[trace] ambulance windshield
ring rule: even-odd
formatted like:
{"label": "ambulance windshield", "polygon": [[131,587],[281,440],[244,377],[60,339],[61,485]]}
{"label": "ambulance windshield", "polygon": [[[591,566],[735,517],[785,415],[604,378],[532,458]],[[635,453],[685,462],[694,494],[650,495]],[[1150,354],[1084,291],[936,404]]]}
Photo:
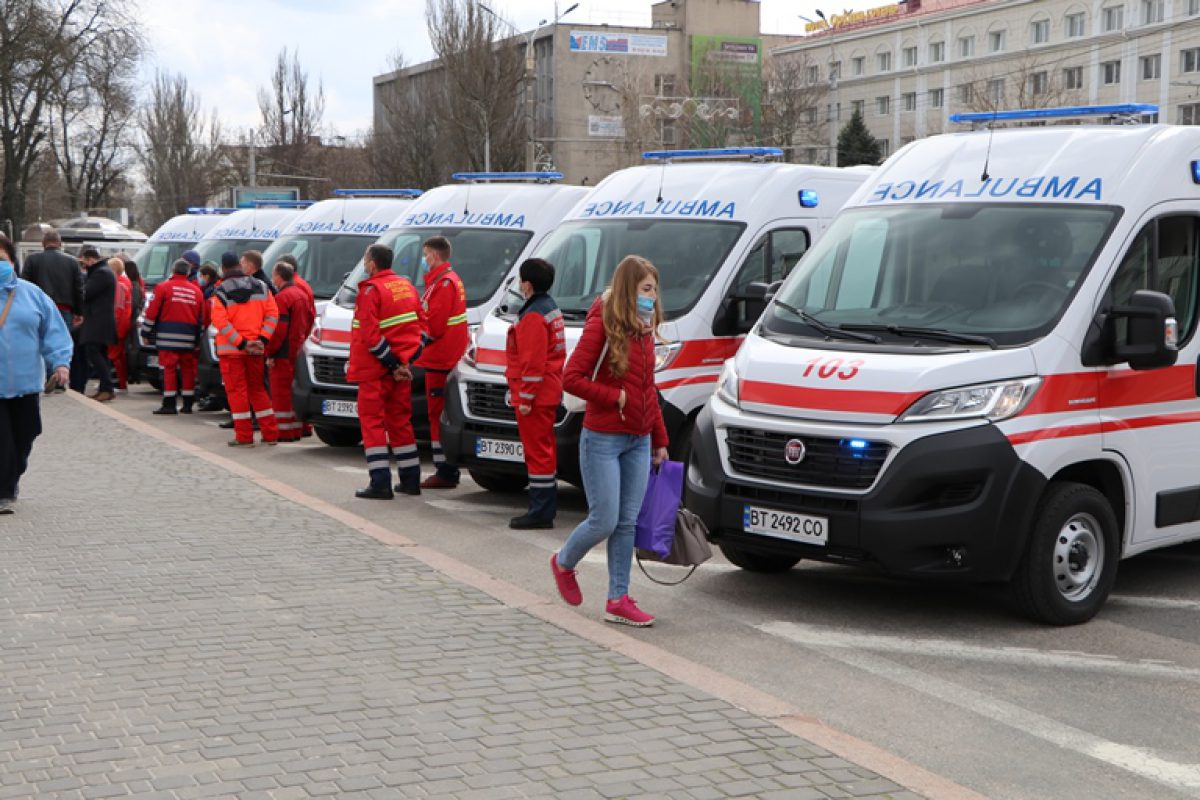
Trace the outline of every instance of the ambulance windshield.
{"label": "ambulance windshield", "polygon": [[551,293],[569,322],[582,320],[594,299],[606,289],[618,264],[627,255],[646,257],[657,269],[660,276],[660,296],[666,319],[672,319],[689,310],[702,294],[740,236],[745,226],[741,223],[668,219],[627,218],[579,221],[562,224],[534,255],[549,260],[557,269]]}
{"label": "ambulance windshield", "polygon": [[868,208],[845,211],[790,275],[763,318],[763,335],[825,337],[798,310],[825,325],[850,331],[867,331],[890,343],[921,343],[920,330],[940,335],[941,341],[986,342],[1002,346],[1023,344],[1049,333],[1107,239],[1120,211],[1111,207],[1054,205],[932,204],[881,209]]}
{"label": "ambulance windshield", "polygon": [[[432,236],[443,236],[450,241],[452,250],[450,264],[463,281],[467,294],[467,306],[473,307],[491,298],[500,282],[516,262],[532,235],[530,231],[469,228],[393,228],[377,241],[392,248],[394,253],[393,271],[411,280],[420,289],[424,284],[420,265],[423,242]],[[354,308],[358,285],[367,276],[361,259],[334,298],[335,303],[346,308]]]}
{"label": "ambulance windshield", "polygon": [[323,299],[332,297],[347,274],[361,258],[366,247],[374,240],[360,235],[336,234],[296,234],[282,237],[274,242],[264,253],[264,269],[269,273],[281,256],[291,254],[297,261],[299,274],[311,285],[316,298]]}
{"label": "ambulance windshield", "polygon": [[173,263],[186,251],[193,248],[196,243],[191,241],[160,241],[147,243],[134,254],[134,261],[138,266],[140,274],[147,285],[153,286],[169,277]]}

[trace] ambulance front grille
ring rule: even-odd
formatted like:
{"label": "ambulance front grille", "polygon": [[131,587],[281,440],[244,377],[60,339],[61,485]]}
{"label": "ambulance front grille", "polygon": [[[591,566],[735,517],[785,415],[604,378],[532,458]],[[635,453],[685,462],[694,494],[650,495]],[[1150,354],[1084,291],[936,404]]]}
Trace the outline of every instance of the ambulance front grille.
{"label": "ambulance front grille", "polygon": [[312,357],[314,381],[324,384],[346,386],[350,385],[345,374],[346,358],[332,356],[316,355]]}
{"label": "ambulance front grille", "polygon": [[[785,433],[729,428],[726,438],[731,466],[738,474],[789,484],[865,490],[873,484],[890,451],[890,444],[862,440],[790,435]],[[785,453],[791,440],[799,440],[803,445],[803,458],[796,464],[787,463]]]}
{"label": "ambulance front grille", "polygon": [[508,389],[506,384],[467,382],[466,386],[468,409],[471,416],[481,419],[491,419],[505,422],[516,425],[515,411],[505,402]]}

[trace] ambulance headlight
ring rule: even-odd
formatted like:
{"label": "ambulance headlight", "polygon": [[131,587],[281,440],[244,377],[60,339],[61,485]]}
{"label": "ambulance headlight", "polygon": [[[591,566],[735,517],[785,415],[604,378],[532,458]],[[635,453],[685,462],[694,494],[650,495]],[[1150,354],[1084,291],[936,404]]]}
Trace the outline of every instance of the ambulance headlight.
{"label": "ambulance headlight", "polygon": [[481,325],[475,325],[469,327],[469,343],[463,357],[463,362],[468,366],[475,367],[477,362],[478,344],[479,333]]}
{"label": "ambulance headlight", "polygon": [[725,402],[736,407],[739,407],[739,379],[735,368],[734,359],[729,359],[725,363],[717,385],[716,392],[718,397]]}
{"label": "ambulance headlight", "polygon": [[672,343],[665,343],[656,345],[655,350],[655,372],[667,369],[676,358],[682,345],[679,341]]}
{"label": "ambulance headlight", "polygon": [[930,393],[918,400],[903,413],[898,422],[914,422],[971,419],[980,418],[992,421],[999,421],[1015,416],[1025,409],[1036,393],[1042,381],[1040,376],[1018,380],[976,385]]}
{"label": "ambulance headlight", "polygon": [[322,341],[322,331],[323,331],[321,319],[319,316],[315,321],[309,337],[310,341],[315,344],[320,345]]}

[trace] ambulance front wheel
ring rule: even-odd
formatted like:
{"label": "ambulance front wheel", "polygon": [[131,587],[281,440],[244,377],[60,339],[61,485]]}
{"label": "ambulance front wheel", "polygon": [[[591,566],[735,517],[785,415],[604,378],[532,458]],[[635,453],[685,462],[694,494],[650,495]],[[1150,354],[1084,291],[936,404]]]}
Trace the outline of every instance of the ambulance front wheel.
{"label": "ambulance front wheel", "polygon": [[322,426],[314,426],[314,431],[319,439],[327,445],[335,447],[357,447],[361,440],[361,434],[358,429]]}
{"label": "ambulance front wheel", "polygon": [[1119,538],[1117,521],[1110,504],[1103,494],[1093,487],[1078,483],[1065,482],[1050,484],[1038,505],[1026,549],[1013,580],[1012,588],[1015,601],[1022,612],[1035,620],[1053,625],[1074,625],[1090,620],[1104,604],[1115,580],[1119,555]]}
{"label": "ambulance front wheel", "polygon": [[518,493],[523,491],[528,484],[528,478],[523,474],[497,473],[471,468],[468,471],[475,483],[485,490],[498,493]]}
{"label": "ambulance front wheel", "polygon": [[792,568],[801,560],[797,557],[782,555],[771,555],[748,551],[720,541],[719,548],[728,561],[742,569],[752,572],[769,574],[786,572]]}

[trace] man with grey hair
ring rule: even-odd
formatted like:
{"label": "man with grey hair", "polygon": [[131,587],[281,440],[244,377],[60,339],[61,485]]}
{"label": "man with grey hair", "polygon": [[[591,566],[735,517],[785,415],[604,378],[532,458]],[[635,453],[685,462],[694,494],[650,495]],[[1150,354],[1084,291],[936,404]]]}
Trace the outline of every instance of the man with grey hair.
{"label": "man with grey hair", "polygon": [[[82,323],[84,275],[79,263],[74,257],[62,252],[62,240],[59,232],[50,227],[44,232],[42,242],[44,252],[33,254],[27,259],[22,271],[21,278],[39,286],[51,299],[59,311],[71,334],[74,348],[70,370],[70,387],[82,393],[86,384],[88,371],[85,365],[84,351],[79,342],[79,327]],[[64,392],[66,387],[46,383],[49,388]]]}

